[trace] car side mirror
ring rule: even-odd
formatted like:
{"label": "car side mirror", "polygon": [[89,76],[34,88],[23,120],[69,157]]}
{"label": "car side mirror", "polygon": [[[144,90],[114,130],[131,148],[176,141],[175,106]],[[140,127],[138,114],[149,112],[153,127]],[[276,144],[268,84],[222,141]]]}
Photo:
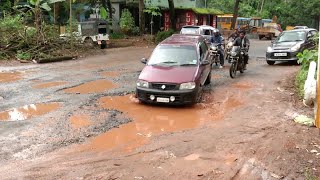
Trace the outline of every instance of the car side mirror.
{"label": "car side mirror", "polygon": [[143,64],[147,64],[147,60],[148,61],[146,58],[142,58],[141,61]]}
{"label": "car side mirror", "polygon": [[203,66],[209,65],[211,63],[207,60],[203,60],[203,62],[202,60],[200,64]]}

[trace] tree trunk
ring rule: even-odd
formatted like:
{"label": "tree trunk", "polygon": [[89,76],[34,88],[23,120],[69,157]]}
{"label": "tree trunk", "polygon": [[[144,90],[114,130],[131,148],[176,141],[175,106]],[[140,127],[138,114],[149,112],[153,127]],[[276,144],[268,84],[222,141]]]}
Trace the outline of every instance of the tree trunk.
{"label": "tree trunk", "polygon": [[262,2],[260,12],[261,13],[263,9],[265,0],[262,0]]}
{"label": "tree trunk", "polygon": [[112,16],[112,8],[111,1],[109,0],[102,0],[101,3],[103,8],[107,10],[108,12],[108,20],[110,22],[108,22],[111,29],[113,21]]}
{"label": "tree trunk", "polygon": [[242,0],[235,0],[234,10],[232,22],[230,30],[231,28],[231,30],[235,29],[235,27],[238,15],[240,1]]}
{"label": "tree trunk", "polygon": [[113,21],[113,14],[111,0],[107,0],[107,4],[109,15],[109,21],[110,29],[112,29]]}
{"label": "tree trunk", "polygon": [[144,0],[139,0],[139,23],[140,35],[144,34],[145,28],[145,20],[144,11],[145,7]]}
{"label": "tree trunk", "polygon": [[170,23],[171,29],[176,30],[176,25],[175,12],[174,1],[172,0],[168,0],[169,8],[170,19]]}

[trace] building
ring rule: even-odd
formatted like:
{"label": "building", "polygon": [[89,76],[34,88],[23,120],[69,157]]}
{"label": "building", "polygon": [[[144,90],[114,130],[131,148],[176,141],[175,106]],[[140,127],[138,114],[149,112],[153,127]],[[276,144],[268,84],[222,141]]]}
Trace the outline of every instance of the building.
{"label": "building", "polygon": [[[217,27],[217,15],[223,14],[224,13],[219,10],[210,8],[206,8],[206,0],[174,0],[176,20],[176,29],[180,30],[183,26],[188,25],[211,25],[209,26]],[[151,7],[160,7],[162,10],[163,16],[163,26],[166,31],[170,28],[170,21],[169,8],[168,1],[166,0],[145,0],[145,4],[146,8]]]}

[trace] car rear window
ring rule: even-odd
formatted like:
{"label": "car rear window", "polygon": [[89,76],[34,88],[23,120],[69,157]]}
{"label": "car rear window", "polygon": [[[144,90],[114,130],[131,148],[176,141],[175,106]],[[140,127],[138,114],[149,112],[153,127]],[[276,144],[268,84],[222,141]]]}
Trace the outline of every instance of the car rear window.
{"label": "car rear window", "polygon": [[181,65],[197,65],[198,61],[196,48],[197,47],[185,45],[181,46],[163,45],[161,45],[156,48],[153,52],[149,61],[148,60],[148,65],[168,65],[172,66]]}
{"label": "car rear window", "polygon": [[199,27],[185,27],[181,29],[180,34],[199,34]]}
{"label": "car rear window", "polygon": [[288,31],[283,33],[277,38],[277,42],[289,42],[300,41],[304,41],[305,39],[305,34],[307,34],[303,31]]}

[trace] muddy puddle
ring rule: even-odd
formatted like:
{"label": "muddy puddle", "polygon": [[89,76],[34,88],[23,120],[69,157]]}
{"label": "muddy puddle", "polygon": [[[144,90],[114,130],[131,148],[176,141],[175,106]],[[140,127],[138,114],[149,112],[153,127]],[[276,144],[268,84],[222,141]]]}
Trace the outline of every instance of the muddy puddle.
{"label": "muddy puddle", "polygon": [[38,89],[50,88],[52,87],[59,86],[67,84],[66,82],[48,82],[46,83],[42,83],[34,85],[31,87]]}
{"label": "muddy puddle", "polygon": [[90,116],[88,115],[83,114],[81,115],[74,115],[70,117],[70,122],[73,128],[77,129],[89,126],[91,123]]}
{"label": "muddy puddle", "polygon": [[0,83],[2,83],[13,82],[21,79],[21,73],[19,72],[3,72],[1,73],[0,71]]}
{"label": "muddy puddle", "polygon": [[110,81],[104,80],[98,80],[94,81],[88,82],[78,86],[71,88],[70,88],[63,90],[67,93],[78,93],[82,94],[93,93],[97,93],[104,92],[104,91],[118,87],[118,86]]}
{"label": "muddy puddle", "polygon": [[123,112],[125,116],[131,118],[133,122],[120,126],[120,128],[115,128],[94,138],[90,143],[85,145],[85,149],[96,149],[94,150],[108,149],[125,146],[127,150],[136,147],[148,141],[148,138],[167,132],[183,131],[201,126],[210,121],[221,120],[225,113],[241,105],[240,100],[229,98],[228,97],[219,102],[208,101],[204,104],[200,104],[190,107],[171,107],[153,106],[137,103],[135,98],[133,98],[131,94],[127,96],[102,97],[99,101],[100,106],[105,109],[114,109]]}
{"label": "muddy puddle", "polygon": [[7,111],[1,112],[0,113],[0,121],[13,121],[26,120],[31,118],[34,117],[43,115],[55,110],[56,110],[62,105],[59,103],[49,103],[45,104],[33,104],[24,106],[20,108],[15,108]]}

